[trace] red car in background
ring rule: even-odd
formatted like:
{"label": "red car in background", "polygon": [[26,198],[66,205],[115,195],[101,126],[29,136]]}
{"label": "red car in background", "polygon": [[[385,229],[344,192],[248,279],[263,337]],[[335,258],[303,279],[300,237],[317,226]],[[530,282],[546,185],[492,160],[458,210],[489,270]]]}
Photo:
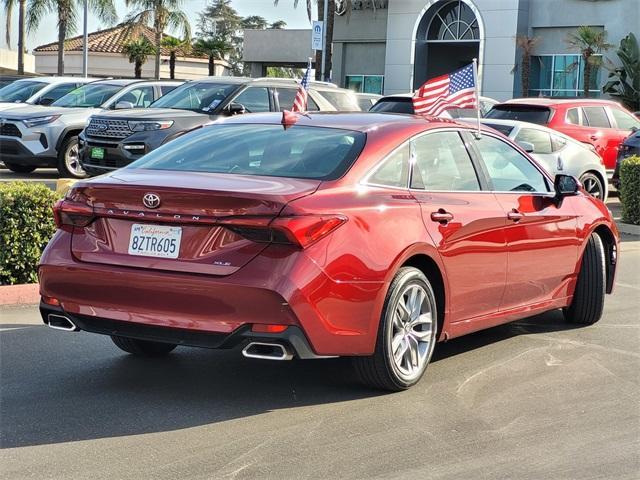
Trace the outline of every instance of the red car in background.
{"label": "red car in background", "polygon": [[82,330],[111,336],[117,346],[128,353],[150,356],[167,354],[178,345],[218,348],[241,348],[245,357],[280,360],[351,356],[363,382],[382,389],[403,390],[419,381],[438,342],[552,309],[563,309],[567,321],[590,325],[601,318],[605,295],[613,289],[619,240],[615,224],[604,203],[587,195],[574,178],[560,174],[554,180],[516,144],[489,128],[476,138],[470,125],[395,114],[312,114],[304,115],[259,114],[236,117],[193,131],[155,150],[129,166],[106,175],[78,182],[54,209],[58,229],[43,254],[39,268],[42,317],[50,327],[70,331]]}
{"label": "red car in background", "polygon": [[494,106],[486,118],[509,119],[540,124],[561,132],[583,143],[591,144],[602,158],[606,169],[612,173],[615,168],[620,145],[633,129],[640,129],[640,120],[618,103],[606,100],[590,99],[571,99],[565,100],[550,98],[524,98],[511,100]]}

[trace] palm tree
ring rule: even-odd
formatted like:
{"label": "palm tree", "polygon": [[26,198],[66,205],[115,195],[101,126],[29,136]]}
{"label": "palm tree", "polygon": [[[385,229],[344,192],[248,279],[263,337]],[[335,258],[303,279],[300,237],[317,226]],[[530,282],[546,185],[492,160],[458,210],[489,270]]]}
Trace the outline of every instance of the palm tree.
{"label": "palm tree", "polygon": [[129,63],[134,63],[134,74],[135,78],[142,78],[142,67],[145,62],[146,64],[147,57],[156,53],[156,49],[152,43],[144,36],[140,36],[136,40],[132,40],[123,46],[123,53],[128,56]]}
{"label": "palm tree", "polygon": [[[24,54],[25,48],[24,44],[25,34],[25,20],[26,0],[17,0],[19,13],[18,22],[18,40],[17,44],[18,54],[18,65],[17,71],[19,75],[24,75]],[[11,21],[14,7],[15,9],[16,0],[4,0],[4,6],[6,17],[6,42],[8,47],[11,48],[11,36],[10,34],[12,25]]]}
{"label": "palm tree", "polygon": [[284,20],[278,20],[274,22],[273,22],[269,25],[268,29],[282,29],[286,28],[287,24]]}
{"label": "palm tree", "polygon": [[191,38],[191,27],[187,16],[185,12],[181,10],[182,0],[125,0],[126,5],[138,9],[127,16],[126,22],[132,27],[137,24],[149,25],[153,28],[155,36],[155,78],[160,79],[160,60],[162,36],[164,32],[167,28],[181,30],[183,39]]}
{"label": "palm tree", "polygon": [[589,90],[591,79],[592,67],[601,65],[602,61],[601,53],[612,47],[612,45],[606,42],[606,31],[602,30],[597,30],[588,26],[579,26],[575,32],[568,35],[565,41],[571,47],[578,49],[580,52],[584,63],[583,80],[583,90],[585,98],[589,96]]}
{"label": "palm tree", "polygon": [[172,36],[168,36],[163,38],[161,42],[161,46],[165,49],[169,51],[169,58],[170,78],[175,80],[175,66],[176,58],[177,54],[184,55],[190,50],[190,45],[188,40],[182,40]]}
{"label": "palm tree", "polygon": [[521,49],[522,53],[521,66],[521,80],[522,96],[524,97],[529,96],[530,79],[531,61],[531,57],[534,51],[536,45],[539,41],[539,37],[531,37],[524,35],[520,35],[516,37],[517,47]]}
{"label": "palm tree", "polygon": [[193,46],[194,51],[198,54],[205,55],[208,57],[208,75],[213,76],[215,72],[214,69],[215,64],[214,60],[218,59],[223,60],[226,54],[233,50],[233,46],[226,41],[220,38],[208,37],[210,38],[203,38],[197,39]]}
{"label": "palm tree", "polygon": [[[79,0],[30,0],[27,15],[27,29],[30,31],[37,29],[43,19],[50,13],[56,13],[58,30],[58,62],[57,71],[58,75],[64,75],[64,46],[66,38],[76,30],[77,22],[79,15]],[[90,10],[102,21],[109,24],[115,23],[117,16],[113,0],[88,0]]]}

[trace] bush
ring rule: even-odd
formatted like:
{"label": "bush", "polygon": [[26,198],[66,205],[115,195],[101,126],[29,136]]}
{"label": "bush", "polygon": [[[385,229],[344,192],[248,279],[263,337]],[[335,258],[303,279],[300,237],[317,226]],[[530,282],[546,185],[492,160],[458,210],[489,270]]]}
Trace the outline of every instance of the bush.
{"label": "bush", "polygon": [[0,183],[0,285],[7,285],[37,282],[37,267],[42,251],[56,230],[51,207],[60,196],[43,185],[23,182]]}
{"label": "bush", "polygon": [[640,156],[634,156],[628,158],[623,161],[620,170],[620,191],[622,202],[622,221],[636,225],[640,225]]}

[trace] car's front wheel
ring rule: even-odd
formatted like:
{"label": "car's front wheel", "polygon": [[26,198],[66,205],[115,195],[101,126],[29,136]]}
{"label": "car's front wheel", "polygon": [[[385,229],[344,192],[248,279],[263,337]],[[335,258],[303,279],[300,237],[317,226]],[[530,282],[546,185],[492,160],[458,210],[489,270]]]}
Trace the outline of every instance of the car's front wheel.
{"label": "car's front wheel", "polygon": [[391,283],[384,306],[379,327],[374,355],[366,357],[354,357],[353,361],[357,374],[364,383],[373,387],[393,391],[405,390],[418,382],[424,373],[431,358],[437,338],[437,310],[435,296],[429,280],[420,270],[412,267],[403,267],[398,272]]}
{"label": "car's front wheel", "polygon": [[586,191],[590,195],[603,201],[606,201],[605,194],[605,189],[603,183],[597,175],[591,172],[586,172],[579,179]]}
{"label": "car's front wheel", "polygon": [[9,163],[5,162],[3,162],[6,167],[6,168],[15,173],[19,173],[24,174],[33,172],[36,168],[37,167],[32,166],[15,164],[13,163]]}
{"label": "car's front wheel", "polygon": [[61,177],[66,178],[83,178],[87,176],[80,162],[78,142],[78,137],[74,135],[65,139],[61,146],[58,156],[58,171]]}
{"label": "car's front wheel", "polygon": [[169,343],[165,343],[142,340],[119,336],[112,335],[111,338],[114,344],[123,351],[139,356],[154,357],[166,355],[176,348],[177,345]]}

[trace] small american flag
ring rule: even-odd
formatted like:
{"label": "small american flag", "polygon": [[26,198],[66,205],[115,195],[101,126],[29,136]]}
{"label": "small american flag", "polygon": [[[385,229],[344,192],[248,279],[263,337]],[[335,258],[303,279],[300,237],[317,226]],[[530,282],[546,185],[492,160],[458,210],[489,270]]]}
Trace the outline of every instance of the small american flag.
{"label": "small american flag", "polygon": [[476,82],[473,64],[470,64],[450,74],[439,76],[428,81],[417,90],[413,98],[413,103],[415,114],[424,114],[436,116],[441,114],[445,110],[449,108],[477,108],[476,90]]}
{"label": "small american flag", "polygon": [[310,77],[311,65],[311,61],[309,60],[307,69],[298,87],[298,88],[291,112],[305,112],[307,109],[307,102],[309,82]]}

